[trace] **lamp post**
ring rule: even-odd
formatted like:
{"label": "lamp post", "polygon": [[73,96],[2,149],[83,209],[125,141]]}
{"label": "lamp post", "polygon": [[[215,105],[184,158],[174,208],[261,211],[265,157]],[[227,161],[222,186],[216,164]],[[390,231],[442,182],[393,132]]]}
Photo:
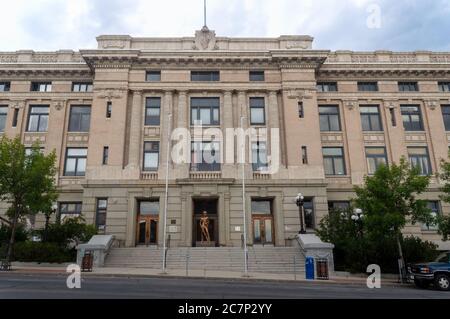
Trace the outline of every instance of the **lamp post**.
{"label": "lamp post", "polygon": [[[242,191],[243,213],[243,235],[244,257],[244,276],[247,277],[248,275],[248,263],[247,258],[248,260],[247,239],[247,232],[246,211],[245,188],[245,160],[246,156],[245,147],[245,134],[243,133],[242,143],[241,147],[242,159],[241,158],[242,166]],[[240,118],[240,122],[242,130],[244,130],[244,123],[245,117],[243,116]]]}
{"label": "lamp post", "polygon": [[364,215],[362,209],[358,208],[357,208],[355,209],[354,209],[353,213],[351,217],[351,218],[354,222],[358,224],[358,228],[359,236],[362,237],[362,221],[364,217]]}
{"label": "lamp post", "polygon": [[306,234],[304,219],[304,197],[302,193],[299,193],[296,198],[296,204],[299,208],[300,226],[299,234]]}

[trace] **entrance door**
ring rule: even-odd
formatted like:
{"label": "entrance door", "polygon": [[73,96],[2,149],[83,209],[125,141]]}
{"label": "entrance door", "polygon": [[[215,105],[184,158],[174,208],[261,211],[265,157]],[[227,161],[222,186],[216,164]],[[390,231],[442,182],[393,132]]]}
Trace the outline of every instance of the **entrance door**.
{"label": "entrance door", "polygon": [[262,200],[258,199],[256,200],[252,200],[251,206],[252,210],[252,218],[253,240],[254,244],[274,244],[274,221],[272,211],[272,200]]}
{"label": "entrance door", "polygon": [[[194,214],[193,219],[193,247],[200,246],[218,246],[218,214],[217,212],[218,202],[217,198],[209,198],[205,199],[193,199],[193,210]],[[200,225],[200,220],[202,217],[203,212],[207,213],[208,220],[209,222],[208,229],[210,237],[210,242],[208,243],[204,241],[202,244],[202,233]]]}
{"label": "entrance door", "polygon": [[156,245],[158,242],[158,233],[159,211],[159,200],[151,200],[149,201],[140,201],[139,204],[137,224],[137,243],[143,245]]}

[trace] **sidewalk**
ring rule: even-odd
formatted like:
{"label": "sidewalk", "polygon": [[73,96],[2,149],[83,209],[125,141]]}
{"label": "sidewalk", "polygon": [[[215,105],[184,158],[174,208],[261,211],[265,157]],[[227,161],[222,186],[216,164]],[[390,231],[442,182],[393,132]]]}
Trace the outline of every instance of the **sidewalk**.
{"label": "sidewalk", "polygon": [[[84,272],[82,276],[107,277],[140,277],[169,278],[191,278],[219,280],[220,279],[248,281],[263,281],[286,282],[304,282],[319,284],[336,284],[359,285],[366,285],[366,277],[342,275],[338,276],[333,276],[328,280],[306,280],[303,272],[296,275],[292,274],[260,273],[249,273],[248,276],[244,276],[243,272],[190,270],[186,275],[186,271],[181,269],[177,270],[172,269],[168,269],[164,275],[160,269],[132,268],[95,268],[92,273]],[[67,264],[60,264],[56,265],[31,263],[13,263],[13,271],[10,273],[31,274],[67,274],[66,270]],[[383,283],[391,285],[399,285],[398,281],[392,278],[383,278]]]}

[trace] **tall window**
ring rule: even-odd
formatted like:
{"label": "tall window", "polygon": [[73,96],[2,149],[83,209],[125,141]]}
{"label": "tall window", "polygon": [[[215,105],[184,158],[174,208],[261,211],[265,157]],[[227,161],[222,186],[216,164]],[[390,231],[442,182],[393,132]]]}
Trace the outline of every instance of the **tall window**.
{"label": "tall window", "polygon": [[398,87],[400,92],[413,92],[418,91],[418,83],[416,82],[398,82]]}
{"label": "tall window", "polygon": [[96,227],[99,231],[104,232],[106,229],[106,219],[107,213],[108,199],[106,198],[97,198],[96,209]]}
{"label": "tall window", "polygon": [[304,202],[303,209],[304,207],[305,227],[308,229],[314,229],[315,227],[315,219],[314,204],[312,199],[306,199]]}
{"label": "tall window", "polygon": [[365,151],[366,153],[366,157],[369,175],[373,175],[380,166],[381,165],[387,165],[387,160],[386,149],[383,147],[366,147]]}
{"label": "tall window", "polygon": [[70,112],[69,127],[69,131],[72,132],[89,132],[90,126],[91,111],[91,107],[89,106],[71,106]]}
{"label": "tall window", "polygon": [[304,107],[303,102],[298,102],[298,114],[299,118],[304,118]]}
{"label": "tall window", "polygon": [[147,71],[146,74],[146,81],[151,82],[157,82],[161,81],[161,71],[154,70],[152,71]]}
{"label": "tall window", "polygon": [[112,114],[112,102],[110,101],[108,101],[106,105],[106,118],[111,118]]}
{"label": "tall window", "polygon": [[104,146],[103,148],[102,165],[106,165],[108,164],[109,156],[109,148],[108,146]]}
{"label": "tall window", "polygon": [[92,92],[93,88],[93,83],[91,82],[73,82],[72,85],[72,91],[75,92]]}
{"label": "tall window", "polygon": [[213,142],[209,141],[207,142],[192,142],[191,155],[191,171],[221,171],[220,144],[217,142]]}
{"label": "tall window", "polygon": [[249,71],[249,80],[252,81],[265,81],[265,75],[264,71]]}
{"label": "tall window", "polygon": [[32,82],[31,87],[31,91],[42,92],[50,92],[52,89],[52,83],[50,82]]}
{"label": "tall window", "polygon": [[220,79],[220,72],[218,71],[191,71],[191,81],[219,81]]}
{"label": "tall window", "polygon": [[321,131],[339,131],[341,130],[340,121],[339,110],[338,106],[319,106],[319,110],[320,128]]}
{"label": "tall window", "polygon": [[376,82],[358,82],[358,91],[362,92],[369,91],[371,92],[378,91],[378,83]]}
{"label": "tall window", "polygon": [[86,167],[87,153],[87,148],[67,148],[66,153],[64,176],[85,176]]}
{"label": "tall window", "polygon": [[421,175],[431,175],[432,171],[427,147],[408,147],[408,154],[410,163],[412,167],[420,169],[419,170]]}
{"label": "tall window", "polygon": [[301,148],[302,164],[308,164],[308,157],[307,146],[302,146]]}
{"label": "tall window", "polygon": [[160,118],[161,98],[159,97],[150,97],[146,99],[146,110],[145,121],[145,125],[160,125]]}
{"label": "tall window", "polygon": [[443,117],[445,128],[446,131],[450,131],[450,105],[444,105],[446,106],[442,106],[441,109]]}
{"label": "tall window", "polygon": [[12,127],[17,127],[18,121],[19,109],[17,108],[14,109],[12,124]]}
{"label": "tall window", "polygon": [[347,211],[350,207],[350,202],[348,201],[328,201],[328,209],[329,213],[338,212],[342,212]]}
{"label": "tall window", "polygon": [[382,125],[379,108],[378,106],[360,106],[360,111],[362,126],[362,130],[365,131],[382,131]]}
{"label": "tall window", "polygon": [[5,128],[6,124],[7,113],[8,107],[6,106],[0,106],[0,132],[3,132]]}
{"label": "tall window", "polygon": [[450,82],[440,82],[438,83],[439,87],[439,90],[442,92],[450,92]]}
{"label": "tall window", "polygon": [[420,106],[416,105],[401,105],[401,111],[403,123],[405,131],[424,131],[422,117]]}
{"label": "tall window", "polygon": [[[428,201],[427,206],[431,211],[431,215],[435,218],[442,214],[441,213],[440,206],[438,201]],[[438,230],[438,226],[436,223],[432,223],[430,224],[422,224],[421,227],[422,230],[431,231],[436,231]]]}
{"label": "tall window", "polygon": [[0,92],[3,92],[10,91],[10,82],[0,82]]}
{"label": "tall window", "polygon": [[250,99],[250,121],[252,125],[264,125],[265,123],[265,102],[264,98],[260,97],[253,97],[251,98]]}
{"label": "tall window", "polygon": [[219,125],[220,123],[219,115],[220,111],[220,98],[191,98],[191,125],[199,124],[201,121],[201,125]]}
{"label": "tall window", "polygon": [[268,168],[267,151],[265,142],[253,142],[252,145],[252,163],[253,171],[266,171]]}
{"label": "tall window", "polygon": [[330,176],[335,175],[345,175],[346,173],[344,156],[342,147],[323,147],[323,154],[325,174]]}
{"label": "tall window", "polygon": [[316,87],[318,92],[334,92],[338,91],[337,84],[336,82],[318,82]]}
{"label": "tall window", "polygon": [[82,202],[60,202],[59,205],[59,211],[58,218],[61,223],[68,219],[73,218],[80,217],[80,216],[82,212]]}
{"label": "tall window", "polygon": [[46,132],[48,128],[49,107],[47,106],[30,106],[30,109],[28,121],[28,131],[31,132]]}
{"label": "tall window", "polygon": [[151,141],[153,142],[145,142],[144,145],[144,168],[143,166],[144,171],[154,171],[158,170],[159,162],[159,142],[155,142]]}

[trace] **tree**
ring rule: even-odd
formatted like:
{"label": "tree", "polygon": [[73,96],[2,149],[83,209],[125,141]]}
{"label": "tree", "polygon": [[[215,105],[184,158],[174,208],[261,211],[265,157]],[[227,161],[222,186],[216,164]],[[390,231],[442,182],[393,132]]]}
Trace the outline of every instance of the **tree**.
{"label": "tree", "polygon": [[402,236],[401,231],[408,222],[415,224],[418,222],[432,224],[437,222],[427,207],[427,201],[416,199],[416,196],[422,193],[427,189],[430,180],[430,176],[421,176],[418,168],[411,168],[405,158],[402,158],[399,164],[393,164],[389,166],[381,165],[377,170],[373,176],[366,176],[363,186],[355,186],[356,198],[354,201],[355,205],[363,210],[365,218],[364,221],[365,227],[370,230],[371,241],[392,236],[396,240],[401,269],[405,275],[405,267],[404,256],[402,248]]}
{"label": "tree", "polygon": [[40,152],[38,144],[34,144],[30,155],[26,155],[25,148],[19,138],[11,139],[4,137],[0,141],[0,199],[9,204],[6,214],[9,219],[9,224],[11,228],[11,235],[6,256],[7,262],[11,261],[12,253],[15,240],[15,233],[19,220],[27,216],[39,213],[49,213],[52,209],[53,203],[57,198],[57,194],[55,181],[56,169],[55,165],[56,161],[56,154],[53,152],[46,156]]}
{"label": "tree", "polygon": [[[437,176],[444,182],[444,186],[439,189],[444,193],[439,197],[445,202],[450,203],[450,161],[441,160],[441,173]],[[438,216],[438,233],[442,236],[444,241],[448,240],[450,236],[450,216]]]}

